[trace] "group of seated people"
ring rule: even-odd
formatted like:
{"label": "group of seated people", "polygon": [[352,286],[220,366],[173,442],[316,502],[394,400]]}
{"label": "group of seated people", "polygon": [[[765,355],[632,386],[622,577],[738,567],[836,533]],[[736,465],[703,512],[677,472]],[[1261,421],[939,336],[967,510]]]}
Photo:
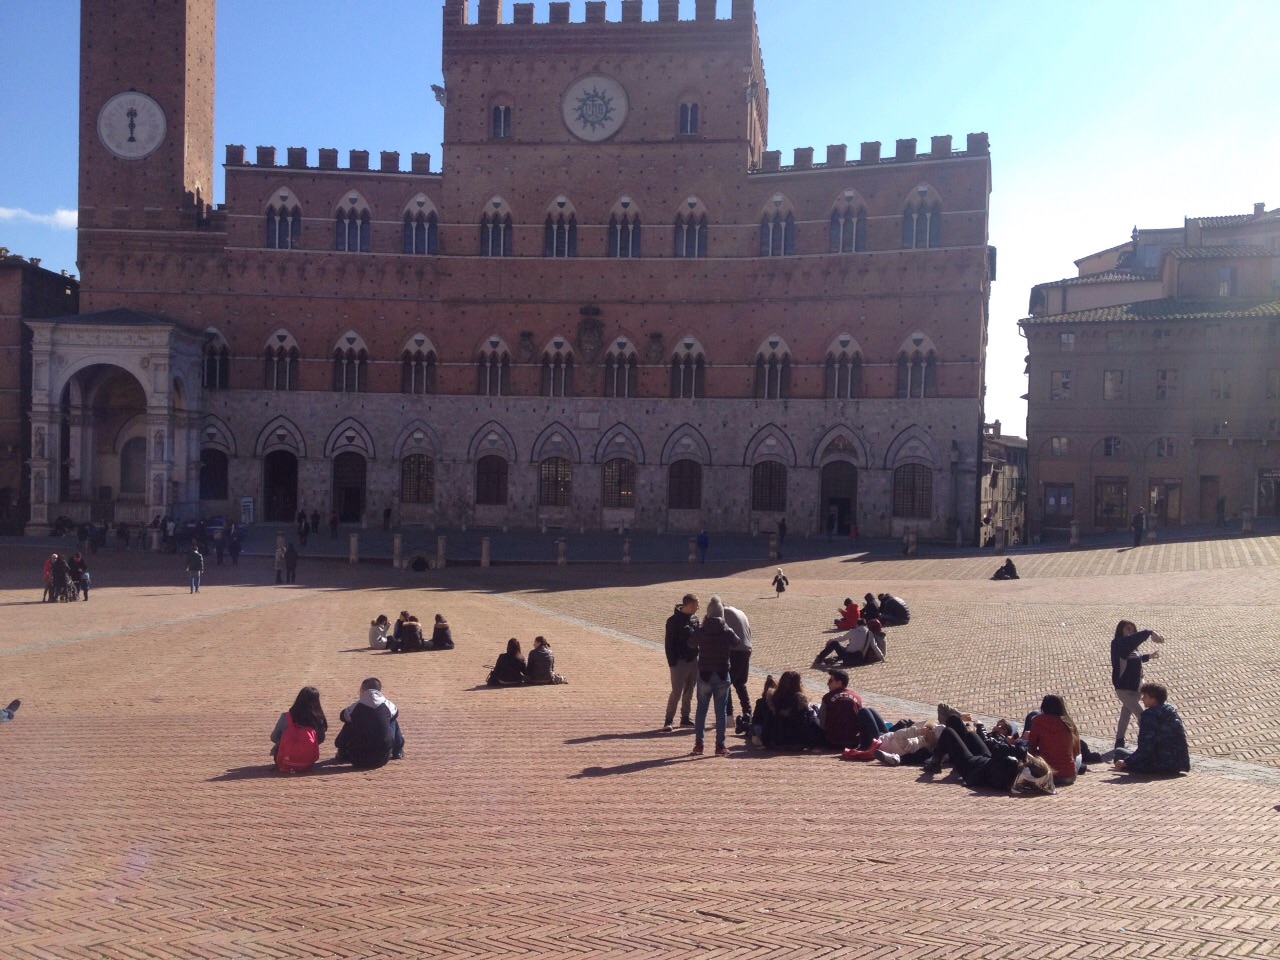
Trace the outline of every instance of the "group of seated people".
{"label": "group of seated people", "polygon": [[385,649],[391,653],[437,650],[451,650],[455,648],[449,624],[442,614],[435,615],[431,640],[426,639],[417,617],[402,610],[393,626],[385,615],[381,615],[370,623],[368,643],[371,649]]}
{"label": "group of seated people", "polygon": [[[887,766],[914,765],[936,774],[948,761],[969,787],[1008,790],[1017,788],[1052,793],[1058,787],[1070,785],[1091,764],[1104,759],[1085,744],[1060,695],[1050,694],[1026,718],[1022,731],[1010,720],[1000,719],[990,730],[945,703],[938,705],[938,719],[920,722],[904,719],[890,725],[849,687],[849,674],[836,667],[827,672],[827,692],[818,703],[811,702],[798,671],[785,671],[776,683],[770,675],[752,716],[751,742],[754,746],[782,750],[841,749],[846,761],[879,761]],[[1138,747],[1132,754],[1116,753],[1116,769],[1139,773],[1172,774],[1190,769],[1185,732],[1176,710],[1167,703],[1167,690],[1156,683],[1142,687],[1151,702],[1140,718]]]}
{"label": "group of seated people", "polygon": [[883,627],[906,625],[910,620],[910,612],[904,600],[890,593],[882,593],[877,596],[867,592],[861,606],[851,598],[845,598],[843,607],[839,610],[834,622],[836,629],[852,629],[862,622],[879,621]]}
{"label": "group of seated people", "polygon": [[[396,705],[382,694],[380,679],[371,677],[362,682],[358,700],[343,710],[340,715],[343,725],[335,741],[337,751],[334,762],[349,763],[357,768],[374,769],[383,766],[390,760],[404,758],[404,740],[398,721],[399,714]],[[299,692],[292,706],[280,716],[270,736],[273,746],[271,752],[275,769],[287,773],[305,772],[319,760],[319,745],[324,742],[328,726],[317,687],[305,686]]]}
{"label": "group of seated people", "polygon": [[842,637],[834,638],[827,643],[814,660],[813,667],[824,667],[833,661],[844,667],[849,667],[881,662],[887,658],[887,640],[884,627],[906,624],[910,619],[910,612],[901,598],[885,593],[876,596],[867,592],[861,606],[851,598],[846,598],[834,621],[836,629],[848,631]]}
{"label": "group of seated people", "polygon": [[555,655],[545,637],[537,635],[533,642],[533,648],[525,659],[520,641],[513,637],[508,640],[506,651],[499,655],[485,682],[490,686],[541,685],[566,683],[565,678],[555,671]]}

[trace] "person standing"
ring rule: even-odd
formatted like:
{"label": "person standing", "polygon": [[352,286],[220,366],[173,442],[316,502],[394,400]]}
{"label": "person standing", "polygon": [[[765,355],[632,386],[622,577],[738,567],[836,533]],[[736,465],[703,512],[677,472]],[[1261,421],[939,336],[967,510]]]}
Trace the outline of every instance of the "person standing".
{"label": "person standing", "polygon": [[672,732],[677,704],[681,707],[681,727],[692,727],[694,722],[691,716],[692,697],[698,676],[697,661],[697,651],[689,645],[693,632],[700,625],[696,615],[699,605],[698,597],[690,593],[685,595],[666,622],[664,643],[665,653],[669,668],[671,688],[667,704],[663,731]]}
{"label": "person standing", "polygon": [[217,565],[223,565],[223,560],[226,547],[226,532],[225,527],[217,530],[214,535],[214,548]]}
{"label": "person standing", "polygon": [[781,593],[785,592],[786,589],[789,584],[789,580],[784,573],[781,567],[778,567],[772,585],[775,590],[775,599],[780,599]]}
{"label": "person standing", "polygon": [[68,565],[70,578],[72,585],[72,596],[77,591],[82,592],[84,602],[89,600],[90,579],[86,563],[81,552],[77,551],[70,560]]}
{"label": "person standing", "polygon": [[201,577],[204,570],[204,560],[197,544],[193,541],[191,549],[187,557],[185,568],[190,580],[190,593],[194,594],[200,590]]}
{"label": "person standing", "polygon": [[285,577],[286,583],[291,584],[295,583],[296,577],[298,557],[298,553],[292,542],[289,542],[285,548],[284,555]]}
{"label": "person standing", "polygon": [[705,565],[706,557],[709,547],[709,537],[705,529],[698,534],[696,541],[696,545],[700,563]]}
{"label": "person standing", "polygon": [[336,511],[332,511],[329,515],[328,522],[331,538],[336,540],[338,536],[339,520]]}
{"label": "person standing", "polygon": [[726,742],[726,708],[731,689],[730,658],[731,649],[739,642],[739,636],[725,623],[723,603],[718,595],[709,600],[706,617],[690,637],[690,645],[697,649],[698,657],[697,708],[695,716],[695,740],[692,755],[702,755],[704,751],[704,736],[708,709],[713,706],[715,711],[716,756],[727,756],[729,752]]}
{"label": "person standing", "polygon": [[391,528],[392,512],[392,507],[388,506],[384,508],[382,517],[383,521],[383,530],[388,532]]}
{"label": "person standing", "polygon": [[1145,508],[1140,507],[1131,520],[1131,525],[1133,532],[1133,546],[1137,547],[1141,545],[1142,540],[1146,527],[1146,521]]}
{"label": "person standing", "polygon": [[317,509],[312,509],[310,516],[310,531],[312,535],[318,535],[321,517]]}
{"label": "person standing", "polygon": [[1122,620],[1117,625],[1110,649],[1112,666],[1113,686],[1121,705],[1115,736],[1115,748],[1125,748],[1127,731],[1132,716],[1141,716],[1143,708],[1139,693],[1142,683],[1143,664],[1159,656],[1159,650],[1146,654],[1140,654],[1137,649],[1149,639],[1154,643],[1161,644],[1165,641],[1163,636],[1151,630],[1138,631],[1133,621]]}
{"label": "person standing", "polygon": [[724,620],[739,638],[730,651],[730,677],[733,688],[737,693],[741,708],[740,716],[744,727],[736,732],[749,732],[752,720],[751,707],[747,685],[750,671],[750,662],[752,654],[751,627],[745,612],[733,606],[724,606]]}
{"label": "person standing", "polygon": [[276,584],[282,584],[284,580],[285,548],[277,546],[274,556],[274,560],[275,580]]}
{"label": "person standing", "polygon": [[233,566],[238,566],[238,561],[241,551],[241,539],[238,525],[232,524],[228,537],[228,548]]}

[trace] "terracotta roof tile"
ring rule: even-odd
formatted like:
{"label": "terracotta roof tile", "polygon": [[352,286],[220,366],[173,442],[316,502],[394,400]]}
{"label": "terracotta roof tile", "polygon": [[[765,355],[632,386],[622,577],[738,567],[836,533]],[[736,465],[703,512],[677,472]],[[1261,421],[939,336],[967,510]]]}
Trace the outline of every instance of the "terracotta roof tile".
{"label": "terracotta roof tile", "polygon": [[1109,283],[1116,283],[1146,281],[1158,281],[1159,277],[1155,275],[1144,274],[1120,270],[1113,270],[1095,274],[1077,277],[1071,277],[1047,283],[1037,284],[1037,287],[1064,286],[1080,286]]}
{"label": "terracotta roof tile", "polygon": [[1228,246],[1178,247],[1167,250],[1168,255],[1177,259],[1208,259],[1258,257],[1269,257],[1276,256],[1275,252],[1261,245],[1232,245]]}
{"label": "terracotta roof tile", "polygon": [[1263,301],[1226,299],[1216,300],[1192,300],[1162,299],[1112,306],[1043,317],[1030,317],[1019,321],[1021,326],[1095,323],[1144,323],[1159,322],[1280,317],[1280,299]]}

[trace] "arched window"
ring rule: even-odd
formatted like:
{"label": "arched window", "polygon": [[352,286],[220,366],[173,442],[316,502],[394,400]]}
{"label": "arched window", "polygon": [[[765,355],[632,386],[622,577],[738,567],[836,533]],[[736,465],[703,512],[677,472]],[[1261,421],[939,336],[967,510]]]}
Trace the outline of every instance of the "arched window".
{"label": "arched window", "polygon": [[863,392],[862,375],[863,371],[861,354],[855,351],[851,353],[847,348],[829,352],[826,359],[825,384],[825,396],[831,399],[853,399],[861,397]]}
{"label": "arched window", "polygon": [[608,461],[603,465],[602,484],[602,500],[604,508],[617,509],[634,509],[636,476],[636,464],[629,459],[616,458]]}
{"label": "arched window", "polygon": [[752,472],[752,490],[751,494],[752,510],[762,512],[782,512],[786,507],[787,467],[779,461],[762,461],[754,466]]}
{"label": "arched window", "polygon": [[400,499],[402,503],[423,504],[432,504],[434,500],[434,461],[428,456],[421,454],[414,454],[402,458],[401,466]]}
{"label": "arched window", "polygon": [[508,494],[508,463],[504,458],[494,455],[487,455],[477,460],[476,471],[475,503],[479,506],[506,506]]}
{"label": "arched window", "polygon": [[544,231],[544,257],[555,258],[577,257],[577,229],[576,212],[565,196],[560,196],[553,203],[546,216]]}
{"label": "arched window", "polygon": [[694,340],[686,340],[674,355],[671,364],[671,373],[670,394],[672,398],[705,398],[705,360],[700,346]]}
{"label": "arched window", "polygon": [[264,380],[264,389],[274,391],[289,391],[299,389],[300,351],[292,335],[280,329],[269,340],[265,349]]}
{"label": "arched window", "polygon": [[413,350],[405,349],[402,353],[402,393],[418,395],[434,394],[436,390],[437,358],[433,350],[424,351],[420,349]]}
{"label": "arched window", "polygon": [[623,197],[611,215],[608,230],[607,256],[611,258],[639,258],[641,254],[641,225],[639,211],[632,206],[632,200],[628,197]]}
{"label": "arched window", "polygon": [[362,339],[353,331],[348,331],[335,346],[332,358],[333,391],[343,393],[365,392],[367,388],[367,376],[368,352]]}
{"label": "arched window", "polygon": [[609,397],[628,398],[636,395],[638,368],[636,351],[627,339],[619,338],[610,349],[606,357],[604,367],[604,396]]}
{"label": "arched window", "polygon": [[[674,256],[678,258],[705,258],[708,254],[708,236],[709,228],[706,214],[692,208],[688,214],[678,214],[675,221],[674,236]],[[697,206],[696,200],[692,206]]]}
{"label": "arched window", "polygon": [[551,457],[542,461],[539,466],[538,501],[540,507],[567,507],[571,506],[572,482],[572,468],[569,461],[561,457]]}
{"label": "arched window", "polygon": [[794,255],[796,225],[794,216],[790,211],[784,214],[780,211],[775,211],[772,215],[766,214],[762,217],[760,228],[760,246],[759,253],[761,257]]}
{"label": "arched window", "polygon": [[486,257],[507,257],[513,255],[513,235],[511,214],[504,201],[499,197],[495,197],[481,219],[480,248],[480,255]]}
{"label": "arched window", "polygon": [[699,104],[691,102],[680,103],[679,120],[679,134],[688,136],[698,134],[700,126],[700,111]]}
{"label": "arched window", "polygon": [[337,210],[335,216],[335,250],[346,252],[370,252],[370,239],[371,217],[369,206],[358,193],[352,193],[346,200],[347,206]]}
{"label": "arched window", "polygon": [[301,225],[301,212],[296,200],[287,189],[281,191],[267,208],[265,218],[265,246],[270,249],[294,249],[299,246]]}
{"label": "arched window", "polygon": [[907,464],[894,469],[892,499],[894,517],[910,519],[930,519],[933,514],[933,472],[929,467],[919,464]]}
{"label": "arched window", "polygon": [[844,253],[866,251],[866,230],[867,222],[865,206],[854,206],[855,195],[851,191],[849,196],[832,210],[830,224],[829,253]]}
{"label": "arched window", "polygon": [[702,467],[697,461],[685,459],[673,462],[668,469],[668,508],[675,510],[697,510],[701,508],[702,485]]}
{"label": "arched window", "polygon": [[201,450],[201,468],[199,486],[199,498],[203,501],[223,501],[228,499],[229,481],[229,459],[225,452],[212,448],[206,448]]}
{"label": "arched window", "polygon": [[926,357],[918,351],[914,351],[909,358],[905,351],[899,354],[897,365],[897,397],[902,398],[931,398],[936,396],[936,356],[931,350]]}
{"label": "arched window", "polygon": [[481,396],[507,396],[510,392],[510,370],[511,364],[509,354],[504,345],[496,338],[491,338],[489,342],[494,345],[486,350],[482,350],[477,363],[477,394]]}
{"label": "arched window", "polygon": [[229,384],[229,350],[226,341],[218,335],[205,346],[203,354],[203,387],[207,390],[226,389]]}
{"label": "arched window", "polygon": [[417,255],[435,255],[439,253],[438,238],[438,218],[435,211],[425,213],[420,210],[415,213],[405,212],[403,219],[402,241],[403,240],[403,253]]}
{"label": "arched window", "polygon": [[493,105],[491,112],[491,139],[509,139],[512,135],[512,108],[509,104]]}
{"label": "arched window", "polygon": [[941,246],[942,207],[940,202],[927,185],[922,185],[916,189],[917,198],[908,200],[904,206],[903,219],[903,249],[911,249],[935,248]]}
{"label": "arched window", "polygon": [[754,396],[758,399],[788,399],[790,394],[791,364],[789,350],[779,337],[775,336],[766,341],[760,348],[757,357]]}
{"label": "arched window", "polygon": [[564,338],[556,337],[544,352],[542,359],[542,380],[541,395],[547,397],[565,397],[574,395],[573,382],[573,357]]}

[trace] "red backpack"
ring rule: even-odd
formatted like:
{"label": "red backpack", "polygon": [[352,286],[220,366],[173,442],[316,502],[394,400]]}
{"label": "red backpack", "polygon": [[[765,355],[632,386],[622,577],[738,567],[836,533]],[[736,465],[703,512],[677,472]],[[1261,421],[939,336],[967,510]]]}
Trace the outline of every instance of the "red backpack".
{"label": "red backpack", "polygon": [[286,713],[286,726],[277,749],[276,766],[279,771],[289,773],[306,771],[319,760],[319,739],[315,728],[297,725],[293,720],[291,714]]}

